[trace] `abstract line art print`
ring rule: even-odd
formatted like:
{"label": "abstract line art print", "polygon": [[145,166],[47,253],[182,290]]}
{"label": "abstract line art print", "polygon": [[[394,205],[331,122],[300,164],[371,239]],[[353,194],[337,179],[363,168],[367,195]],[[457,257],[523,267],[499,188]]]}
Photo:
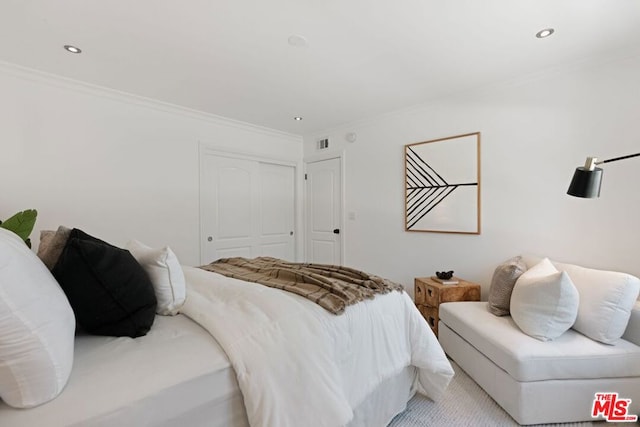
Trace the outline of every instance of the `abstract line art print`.
{"label": "abstract line art print", "polygon": [[472,234],[480,234],[480,132],[476,132],[412,144],[405,145],[405,198],[406,202],[405,229],[409,231],[417,231]]}

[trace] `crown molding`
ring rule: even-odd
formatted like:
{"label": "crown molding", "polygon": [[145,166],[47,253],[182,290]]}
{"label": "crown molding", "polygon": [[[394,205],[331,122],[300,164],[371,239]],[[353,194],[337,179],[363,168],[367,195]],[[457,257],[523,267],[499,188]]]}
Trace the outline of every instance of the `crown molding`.
{"label": "crown molding", "polygon": [[259,133],[292,141],[302,143],[302,136],[273,129],[189,108],[101,86],[41,71],[0,60],[0,73],[16,78],[63,89],[69,90],[139,106],[167,113],[174,114],[211,123]]}

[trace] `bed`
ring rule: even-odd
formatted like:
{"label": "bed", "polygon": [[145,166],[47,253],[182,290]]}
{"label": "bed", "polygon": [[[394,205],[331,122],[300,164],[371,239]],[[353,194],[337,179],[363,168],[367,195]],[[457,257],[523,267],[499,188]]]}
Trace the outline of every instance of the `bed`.
{"label": "bed", "polygon": [[184,315],[171,316],[157,316],[153,327],[146,336],[138,338],[80,335],[76,337],[73,369],[67,385],[59,396],[47,403],[30,409],[17,409],[0,403],[0,424],[4,426],[37,426],[48,420],[46,425],[55,426],[201,426],[248,426],[242,399],[233,370],[227,357],[215,340],[203,329]]}
{"label": "bed", "polygon": [[404,410],[409,399],[417,391],[437,401],[453,376],[453,371],[437,340],[405,292],[392,292],[349,306],[339,317],[296,294],[224,276],[198,268],[182,266],[186,285],[186,299],[178,314],[172,316],[156,315],[152,326],[146,335],[135,338],[98,336],[79,333],[74,338],[73,365],[66,386],[54,399],[30,409],[16,409],[0,401],[0,424],[18,427],[47,424],[53,426],[279,426],[386,426],[396,414]]}

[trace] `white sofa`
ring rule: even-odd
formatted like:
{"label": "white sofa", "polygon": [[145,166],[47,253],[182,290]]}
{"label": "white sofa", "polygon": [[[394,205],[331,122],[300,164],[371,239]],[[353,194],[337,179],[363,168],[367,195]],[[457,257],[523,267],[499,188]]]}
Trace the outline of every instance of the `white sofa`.
{"label": "white sofa", "polygon": [[[549,341],[541,341],[523,333],[511,316],[498,317],[487,310],[487,302],[462,302],[448,303],[440,305],[439,340],[446,353],[486,391],[495,401],[519,423],[524,425],[546,423],[593,421],[592,412],[595,393],[617,392],[620,398],[631,399],[629,414],[640,414],[640,299],[633,307],[623,336],[612,344],[605,344],[594,340],[573,329],[569,329],[557,338]],[[593,286],[587,276],[623,278],[631,280],[636,290],[638,279],[632,276],[587,269],[567,264],[554,263],[558,270],[567,271],[574,281]],[[584,306],[590,297],[577,285]],[[531,257],[525,262],[529,268],[538,261]],[[590,312],[582,312],[583,321]]]}

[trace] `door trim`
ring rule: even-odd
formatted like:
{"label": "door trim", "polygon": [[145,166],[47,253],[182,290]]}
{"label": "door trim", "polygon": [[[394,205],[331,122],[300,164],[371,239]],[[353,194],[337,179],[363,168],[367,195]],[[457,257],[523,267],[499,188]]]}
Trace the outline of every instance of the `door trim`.
{"label": "door trim", "polygon": [[256,161],[258,162],[293,167],[294,171],[294,255],[297,262],[304,258],[304,237],[300,230],[303,222],[303,197],[304,179],[302,162],[296,161],[277,159],[240,151],[229,151],[213,147],[199,140],[198,147],[198,228],[199,254],[200,263],[204,262],[203,257],[205,250],[203,223],[204,211],[202,197],[203,166],[204,156],[209,155],[236,159]]}
{"label": "door trim", "polygon": [[[339,217],[341,222],[339,239],[341,247],[340,256],[340,264],[345,266],[346,237],[348,230],[345,213],[346,199],[346,176],[346,152],[343,150],[338,152],[314,154],[303,158],[304,173],[307,174],[307,164],[316,162],[337,159],[340,161],[340,165],[341,181],[340,185],[341,193],[341,211]],[[304,231],[304,240],[302,245],[305,260],[307,260],[307,247],[308,239],[306,223],[308,219],[308,213],[306,208],[306,204],[303,205]],[[305,201],[307,197],[306,182],[303,187]]]}

